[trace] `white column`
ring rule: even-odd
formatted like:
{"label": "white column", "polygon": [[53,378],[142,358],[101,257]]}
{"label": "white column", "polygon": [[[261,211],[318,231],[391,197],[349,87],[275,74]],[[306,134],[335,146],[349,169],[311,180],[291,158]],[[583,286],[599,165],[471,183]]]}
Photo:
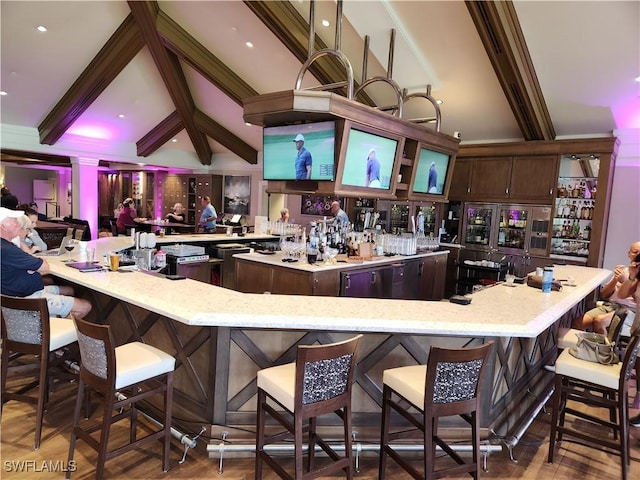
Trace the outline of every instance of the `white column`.
{"label": "white column", "polygon": [[72,169],[72,217],[78,219],[87,220],[90,226],[92,240],[98,237],[99,220],[98,215],[99,204],[98,193],[98,165],[99,161],[97,158],[75,157],[71,157]]}

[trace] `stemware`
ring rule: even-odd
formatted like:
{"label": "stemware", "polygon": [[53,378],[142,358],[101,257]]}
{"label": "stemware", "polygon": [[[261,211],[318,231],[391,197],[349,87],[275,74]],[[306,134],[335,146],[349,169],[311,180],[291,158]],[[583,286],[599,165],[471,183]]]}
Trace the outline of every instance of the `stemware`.
{"label": "stemware", "polygon": [[71,252],[75,247],[75,243],[74,239],[70,239],[65,243],[64,248],[67,250],[68,254],[67,262],[72,262],[71,256]]}

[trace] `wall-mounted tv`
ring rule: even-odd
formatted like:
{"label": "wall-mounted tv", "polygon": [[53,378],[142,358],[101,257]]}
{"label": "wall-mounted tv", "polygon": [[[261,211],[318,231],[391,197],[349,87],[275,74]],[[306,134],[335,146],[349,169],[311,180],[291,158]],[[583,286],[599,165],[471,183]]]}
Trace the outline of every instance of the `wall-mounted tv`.
{"label": "wall-mounted tv", "polygon": [[424,196],[424,197],[439,198],[446,197],[449,192],[450,177],[453,172],[453,158],[451,154],[444,152],[438,151],[430,147],[422,146],[418,151],[411,181],[409,195],[413,197]]}
{"label": "wall-mounted tv", "polygon": [[398,157],[402,147],[403,139],[399,136],[356,124],[350,123],[345,128],[342,150],[340,157],[340,164],[338,169],[337,190],[342,191],[346,190],[357,193],[378,195],[387,192],[394,194],[398,165]]}
{"label": "wall-mounted tv", "polygon": [[263,179],[268,180],[300,180],[333,181],[335,177],[335,166],[336,152],[335,143],[336,121],[324,121],[294,125],[263,127]]}

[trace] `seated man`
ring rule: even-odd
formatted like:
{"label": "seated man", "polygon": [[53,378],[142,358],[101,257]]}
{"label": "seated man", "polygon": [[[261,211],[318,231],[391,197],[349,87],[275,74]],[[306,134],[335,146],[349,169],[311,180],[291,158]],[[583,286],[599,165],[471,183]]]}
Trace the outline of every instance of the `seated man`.
{"label": "seated man", "polygon": [[2,294],[12,296],[34,298],[46,297],[50,315],[54,316],[67,317],[72,314],[76,317],[81,318],[85,317],[91,310],[91,303],[86,300],[72,297],[73,291],[69,286],[44,285],[42,275],[50,270],[48,262],[43,258],[39,258],[25,252],[19,247],[12,243],[12,239],[19,235],[20,231],[19,217],[24,216],[24,211],[15,211],[0,207],[0,240],[1,244],[0,257],[0,290]]}
{"label": "seated man", "polygon": [[[629,277],[629,268],[622,265],[616,265],[612,279],[601,289],[601,298],[608,300],[604,302],[599,302],[597,307],[586,312],[581,319],[576,319],[573,324],[573,328],[584,330],[591,329],[593,332],[607,334],[607,328],[610,324],[618,304],[636,311],[636,303],[632,295],[626,294],[620,288],[626,281]],[[628,256],[631,261],[640,253],[640,241],[632,243],[628,252]]]}

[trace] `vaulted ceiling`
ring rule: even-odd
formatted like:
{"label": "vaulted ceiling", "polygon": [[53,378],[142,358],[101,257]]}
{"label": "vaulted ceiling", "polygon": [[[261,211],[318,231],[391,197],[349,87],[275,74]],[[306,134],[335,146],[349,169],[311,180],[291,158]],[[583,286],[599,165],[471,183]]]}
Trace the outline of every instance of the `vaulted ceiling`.
{"label": "vaulted ceiling", "polygon": [[[190,157],[195,164],[215,166],[216,156],[232,154],[254,165],[261,149],[261,128],[243,123],[242,100],[254,95],[292,89],[299,71],[309,54],[309,2],[242,1],[94,2],[30,2],[1,0],[2,82],[1,112],[3,161],[12,161],[21,156],[6,133],[18,128],[37,133],[40,153],[45,162],[48,154],[65,155],[71,143],[75,153],[94,140],[103,144],[102,159],[109,160],[185,165]],[[347,1],[342,4],[343,22],[337,40],[335,23],[338,6],[333,0],[314,2],[316,40],[312,50],[338,47],[352,63],[357,85],[374,76],[391,78],[408,93],[430,91],[432,96],[442,100],[442,132],[460,131],[463,141],[531,140],[608,134],[615,129],[640,128],[640,84],[633,81],[640,73],[639,2],[573,2]],[[324,57],[304,76],[303,89],[344,80],[344,69],[332,57]],[[373,106],[393,105],[395,96],[386,84],[368,86],[356,99]],[[405,104],[404,118],[428,118],[435,114],[430,102],[412,101]],[[40,25],[48,27],[46,33],[35,30]]]}

